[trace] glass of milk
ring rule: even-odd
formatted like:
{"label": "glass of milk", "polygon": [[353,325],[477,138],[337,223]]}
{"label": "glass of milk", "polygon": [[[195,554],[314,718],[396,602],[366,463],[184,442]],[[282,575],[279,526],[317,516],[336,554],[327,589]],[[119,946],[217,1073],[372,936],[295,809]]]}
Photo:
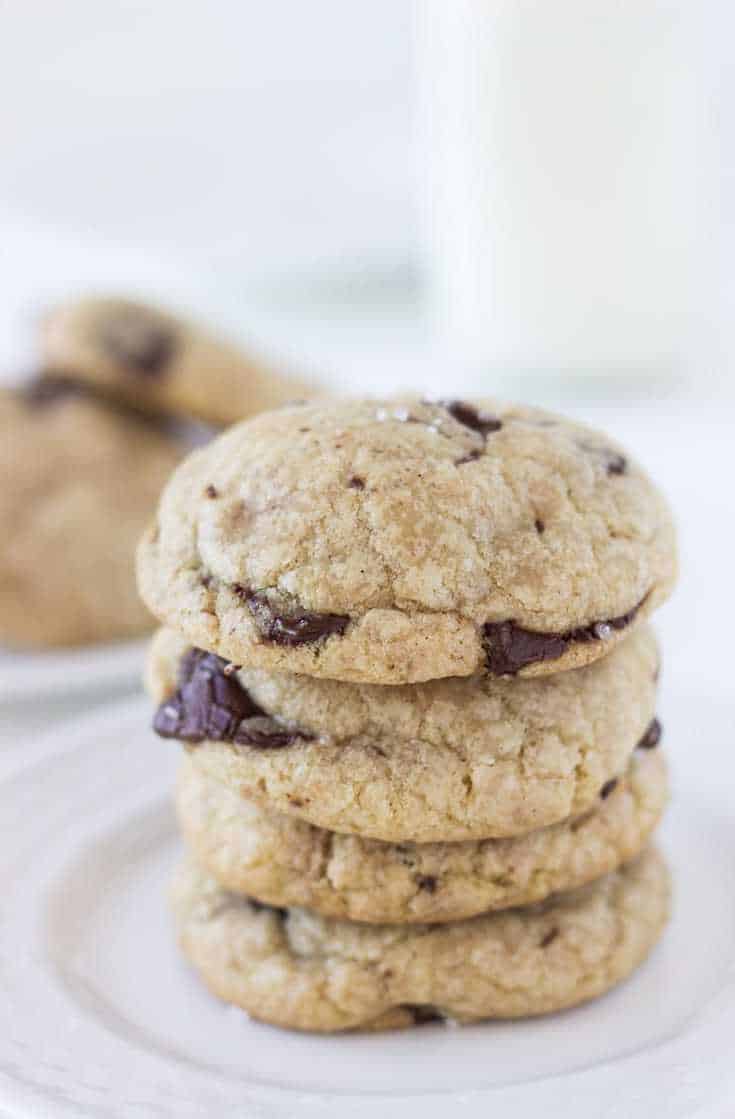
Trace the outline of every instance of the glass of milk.
{"label": "glass of milk", "polygon": [[689,338],[702,136],[698,132],[697,19],[704,9],[694,0],[419,0],[422,144],[430,300],[434,315],[455,351],[505,371],[570,371],[671,370],[681,363]]}

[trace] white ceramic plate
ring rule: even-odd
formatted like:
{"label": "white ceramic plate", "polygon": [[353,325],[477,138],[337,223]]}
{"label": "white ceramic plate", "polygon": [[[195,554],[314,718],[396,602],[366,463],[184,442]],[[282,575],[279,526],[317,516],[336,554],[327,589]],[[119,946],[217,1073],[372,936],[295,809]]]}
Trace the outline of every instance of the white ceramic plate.
{"label": "white ceramic plate", "polygon": [[735,1075],[731,1052],[735,1013],[735,828],[728,796],[727,743],[712,740],[725,708],[680,699],[673,704],[682,736],[696,730],[711,742],[706,766],[696,740],[679,757],[678,789],[664,838],[676,875],[676,914],[664,941],[637,975],[612,994],[587,1007],[534,1021],[450,1029],[436,1024],[394,1035],[311,1037],[259,1025],[210,998],[174,950],[164,900],[167,877],[179,850],[168,796],[179,748],[149,734],[149,706],[141,699],[107,708],[48,741],[39,762],[0,785],[0,1113],[26,1117],[86,1116],[115,1117],[280,1117],[446,1116],[452,1108],[468,1117],[562,1115],[567,1119],[676,1119],[733,1114]]}
{"label": "white ceramic plate", "polygon": [[146,640],[85,647],[78,649],[32,652],[17,652],[0,649],[0,702],[16,702],[30,698],[51,698],[64,697],[72,693],[85,693],[129,687],[139,684],[143,668]]}

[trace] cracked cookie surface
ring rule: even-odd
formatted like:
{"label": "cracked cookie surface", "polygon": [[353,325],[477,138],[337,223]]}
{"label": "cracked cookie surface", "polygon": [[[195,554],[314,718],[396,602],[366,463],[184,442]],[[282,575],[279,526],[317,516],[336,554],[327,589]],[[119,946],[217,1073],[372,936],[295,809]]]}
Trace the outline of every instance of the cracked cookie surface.
{"label": "cracked cookie surface", "polygon": [[261,807],[233,793],[186,758],[180,770],[176,801],[181,830],[201,867],[229,891],[250,896],[276,907],[303,907],[333,917],[372,923],[421,923],[457,920],[488,911],[535,903],[552,894],[577,888],[614,870],[639,855],[659,821],[667,800],[667,773],[662,753],[649,749],[637,751],[611,794],[584,816],[515,838],[460,843],[392,844],[327,831]]}
{"label": "cracked cookie surface", "polygon": [[325,1031],[404,1026],[436,1016],[462,1021],[530,1016],[560,1010],[598,996],[626,977],[646,956],[660,936],[669,912],[669,877],[664,863],[656,851],[648,851],[638,860],[590,885],[523,910],[507,910],[443,925],[368,925],[321,917],[305,910],[265,908],[223,890],[191,862],[178,871],[171,896],[180,947],[214,994],[268,1023],[303,1030]]}
{"label": "cracked cookie surface", "polygon": [[23,389],[0,390],[0,473],[0,641],[19,648],[65,646],[133,637],[150,630],[154,622],[137,594],[134,571],[135,548],[164,483],[185,451],[180,443],[153,424],[111,408],[96,399],[55,382],[38,382]]}
{"label": "cracked cookie surface", "polygon": [[190,321],[163,310],[123,298],[87,298],[54,308],[43,319],[41,341],[44,366],[59,375],[87,382],[140,409],[223,426],[295,398],[313,394],[313,389],[302,382],[267,369],[261,361]]}
{"label": "cracked cookie surface", "polygon": [[[252,744],[246,719],[239,732],[240,741],[207,740],[206,719],[199,734],[189,738],[192,762],[240,795],[332,831],[358,834],[389,842],[444,842],[516,835],[555,823],[597,805],[602,789],[622,772],[654,716],[659,653],[651,630],[644,626],[599,662],[552,677],[501,679],[491,677],[453,678],[388,689],[245,668],[229,676],[258,708],[255,725],[260,744]],[[189,696],[177,688],[179,668],[187,648],[185,640],[169,630],[161,630],[152,642],[147,683],[165,719],[170,708],[176,737],[177,706]],[[270,727],[279,737],[273,748],[261,739]],[[208,698],[197,691],[189,701],[197,709]]]}
{"label": "cracked cookie surface", "polygon": [[146,602],[159,619],[183,631],[193,644],[241,664],[344,680],[394,684],[477,673],[538,675],[580,666],[603,656],[637,626],[670,592],[676,568],[673,526],[663,499],[643,471],[606,436],[548,413],[493,401],[434,404],[407,400],[327,402],[283,408],[234,427],[181,465],[163,494],[156,523],[148,529],[139,549],[139,582]]}

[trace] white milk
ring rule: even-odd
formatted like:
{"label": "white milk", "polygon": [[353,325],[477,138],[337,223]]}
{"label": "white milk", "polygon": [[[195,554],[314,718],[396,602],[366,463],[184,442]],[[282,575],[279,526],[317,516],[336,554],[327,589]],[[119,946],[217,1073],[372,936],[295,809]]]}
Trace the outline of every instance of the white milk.
{"label": "white milk", "polygon": [[680,361],[688,328],[692,245],[696,226],[697,86],[692,27],[700,11],[697,0],[419,0],[423,146],[427,156],[424,177],[431,299],[435,315],[455,348],[492,366],[521,370],[671,368]]}

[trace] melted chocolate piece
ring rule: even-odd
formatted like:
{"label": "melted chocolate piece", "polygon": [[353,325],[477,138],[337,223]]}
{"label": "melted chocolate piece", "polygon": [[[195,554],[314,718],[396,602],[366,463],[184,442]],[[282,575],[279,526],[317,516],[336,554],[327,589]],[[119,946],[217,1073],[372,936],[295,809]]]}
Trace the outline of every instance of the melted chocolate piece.
{"label": "melted chocolate piece", "polygon": [[180,660],[177,692],[160,705],[154,717],[153,728],[159,736],[196,744],[207,740],[266,748],[281,748],[289,745],[297,739],[311,740],[313,736],[280,725],[261,708],[255,702],[234,676],[225,674],[228,662],[213,654],[192,647]]}
{"label": "melted chocolate piece", "polygon": [[509,620],[497,623],[486,622],[482,627],[482,640],[485,648],[488,668],[493,675],[512,675],[528,665],[558,658],[575,642],[587,643],[604,640],[610,637],[613,631],[621,630],[631,623],[645,600],[645,596],[636,606],[623,615],[577,628],[563,634],[543,633],[526,629]]}
{"label": "melted chocolate piece", "polygon": [[419,890],[428,892],[430,894],[435,894],[438,884],[438,879],[432,875],[418,875],[415,880]]}
{"label": "melted chocolate piece", "polygon": [[160,376],[173,357],[176,347],[176,340],[173,330],[139,308],[119,311],[101,324],[97,332],[98,342],[113,360],[131,372],[149,377]]}
{"label": "melted chocolate piece", "polygon": [[40,409],[69,398],[85,396],[86,390],[85,386],[76,381],[52,374],[37,377],[19,390],[22,399],[31,408]]}
{"label": "melted chocolate piece", "polygon": [[660,742],[662,735],[662,725],[658,718],[654,718],[649,725],[644,734],[638,743],[636,749],[647,750],[654,749]]}
{"label": "melted chocolate piece", "polygon": [[571,641],[589,642],[597,640],[604,640],[608,638],[613,630],[618,631],[627,627],[633,620],[648,596],[647,594],[636,606],[622,615],[575,629],[568,636]]}
{"label": "melted chocolate piece", "polygon": [[350,478],[348,485],[351,488],[359,490],[364,490],[365,486],[364,479],[359,476],[355,475]]}
{"label": "melted chocolate piece", "polygon": [[600,790],[599,794],[601,799],[605,799],[610,796],[618,784],[618,778],[612,778],[605,783]]}
{"label": "melted chocolate piece", "polygon": [[565,636],[559,635],[537,633],[515,625],[511,620],[498,623],[485,623],[482,628],[482,639],[486,654],[487,667],[493,675],[515,674],[522,668],[531,664],[559,658],[566,650],[569,643]]}
{"label": "melted chocolate piece", "polygon": [[439,401],[441,406],[445,408],[455,420],[464,426],[480,434],[484,437],[501,429],[503,425],[501,420],[492,414],[482,411],[465,402],[457,400]]}
{"label": "melted chocolate piece", "polygon": [[219,495],[218,491],[213,484],[208,484],[205,489],[205,494],[207,498],[212,499],[216,499]]}
{"label": "melted chocolate piece", "polygon": [[554,927],[545,934],[541,940],[539,945],[541,948],[545,948],[555,941],[559,935],[559,931],[558,927]]}
{"label": "melted chocolate piece", "polygon": [[443,1017],[432,1005],[425,1005],[403,1004],[403,1008],[411,1013],[414,1023],[418,1025],[441,1021],[445,1021]]}
{"label": "melted chocolate piece", "polygon": [[482,456],[482,452],[479,450],[472,450],[462,457],[456,460],[455,461],[454,466],[459,466],[477,460]]}
{"label": "melted chocolate piece", "polygon": [[318,643],[334,635],[342,636],[351,620],[349,615],[310,612],[298,609],[280,613],[275,610],[269,601],[265,592],[259,591],[254,592],[236,583],[232,588],[248,605],[259,632],[268,642],[289,647]]}
{"label": "melted chocolate piece", "polygon": [[540,535],[544,533],[545,529],[545,525],[542,520],[537,518],[534,523],[535,531]]}

